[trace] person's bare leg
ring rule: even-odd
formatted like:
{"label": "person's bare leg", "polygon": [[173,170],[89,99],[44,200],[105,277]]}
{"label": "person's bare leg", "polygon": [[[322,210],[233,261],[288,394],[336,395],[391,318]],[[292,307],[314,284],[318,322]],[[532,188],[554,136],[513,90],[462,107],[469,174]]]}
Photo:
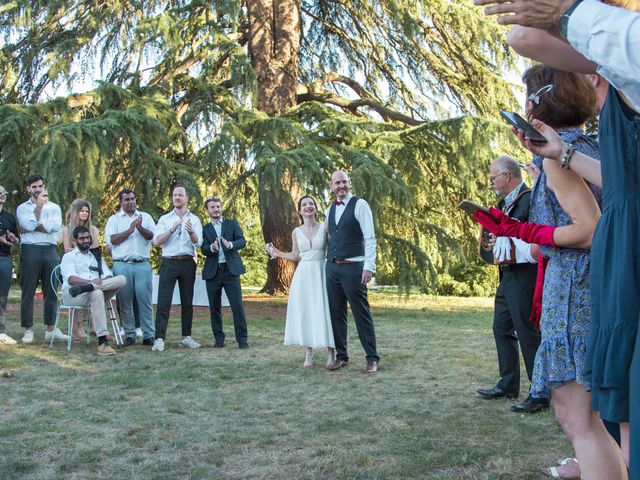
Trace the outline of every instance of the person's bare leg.
{"label": "person's bare leg", "polygon": [[622,455],[626,465],[629,466],[630,458],[630,431],[629,426],[631,425],[627,421],[627,423],[619,423],[620,429],[620,435]]}
{"label": "person's bare leg", "polygon": [[583,479],[590,480],[627,480],[627,471],[624,465],[621,452],[610,437],[596,413],[591,410],[591,394],[585,390],[583,386],[571,381],[552,391],[552,402],[556,413],[556,417],[567,437],[571,441],[576,453]]}

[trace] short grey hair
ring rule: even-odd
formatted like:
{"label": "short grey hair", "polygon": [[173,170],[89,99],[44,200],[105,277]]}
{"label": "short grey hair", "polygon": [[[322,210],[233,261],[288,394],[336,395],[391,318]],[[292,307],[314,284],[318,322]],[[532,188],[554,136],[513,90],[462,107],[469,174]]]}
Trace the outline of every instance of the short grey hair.
{"label": "short grey hair", "polygon": [[502,155],[497,158],[495,162],[499,165],[502,171],[506,172],[511,174],[512,178],[518,179],[522,179],[521,169],[517,160],[510,156]]}

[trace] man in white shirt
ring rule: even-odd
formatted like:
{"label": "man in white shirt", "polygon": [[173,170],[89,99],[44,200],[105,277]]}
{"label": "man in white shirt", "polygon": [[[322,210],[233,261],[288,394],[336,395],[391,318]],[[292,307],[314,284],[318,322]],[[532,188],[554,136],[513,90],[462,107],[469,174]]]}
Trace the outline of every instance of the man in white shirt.
{"label": "man in white shirt", "polygon": [[73,230],[72,235],[77,247],[64,255],[61,262],[61,273],[63,280],[62,298],[65,304],[90,307],[98,339],[98,346],[97,353],[102,356],[115,355],[115,351],[109,346],[107,337],[108,333],[105,306],[105,301],[109,301],[127,282],[123,275],[113,276],[104,259],[100,258],[100,265],[94,254],[90,250],[92,240],[89,230],[83,226],[78,226]]}
{"label": "man in white shirt", "polygon": [[365,373],[376,373],[380,357],[376,350],[376,342],[375,331],[368,301],[367,285],[375,271],[376,243],[372,213],[367,201],[351,195],[349,178],[345,171],[335,171],[332,175],[330,187],[337,200],[327,210],[327,228],[330,236],[327,249],[326,281],[332,326],[336,347],[336,361],[327,368],[335,371],[348,365],[347,340],[347,302],[350,304],[361,343],[365,351],[367,363]]}
{"label": "man in white shirt", "polygon": [[187,207],[189,196],[185,186],[181,184],[175,184],[172,191],[173,210],[159,218],[154,236],[154,243],[162,248],[162,261],[159,277],[156,317],[155,340],[152,351],[164,351],[166,333],[174,288],[177,280],[179,286],[181,306],[181,318],[182,338],[179,345],[194,349],[201,345],[191,338],[193,311],[193,298],[196,270],[196,250],[202,243],[202,225],[200,219],[189,211]]}
{"label": "man in white shirt", "polygon": [[58,234],[62,227],[62,216],[60,207],[56,204],[49,201],[48,193],[41,175],[33,174],[26,179],[26,188],[31,198],[17,207],[16,214],[21,235],[20,280],[21,286],[21,325],[26,329],[22,339],[22,343],[32,343],[34,338],[33,329],[33,300],[38,283],[41,283],[42,291],[44,295],[44,322],[47,328],[45,335],[45,340],[57,339],[67,341],[68,337],[59,330],[54,328],[57,305],[57,297],[51,286],[50,278],[53,270],[59,263],[59,259],[56,249]]}
{"label": "man in white shirt", "polygon": [[125,287],[120,290],[117,295],[125,335],[124,346],[129,346],[135,343],[134,295],[137,301],[143,335],[143,344],[153,346],[155,339],[155,330],[153,320],[152,291],[152,282],[153,270],[149,262],[151,247],[151,242],[156,226],[150,215],[137,209],[135,193],[129,189],[123,189],[118,196],[120,202],[121,210],[108,219],[105,229],[105,241],[111,249],[113,261],[113,271],[115,275],[123,275],[127,281]]}

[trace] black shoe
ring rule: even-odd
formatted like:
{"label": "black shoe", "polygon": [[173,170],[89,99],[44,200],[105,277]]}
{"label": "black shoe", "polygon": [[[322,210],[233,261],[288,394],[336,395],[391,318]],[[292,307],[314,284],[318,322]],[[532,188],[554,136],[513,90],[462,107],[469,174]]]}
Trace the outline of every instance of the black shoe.
{"label": "black shoe", "polygon": [[71,296],[75,298],[77,296],[83,293],[87,293],[93,291],[95,286],[91,283],[87,283],[89,284],[77,285],[71,286],[68,291],[68,292]]}
{"label": "black shoe", "polygon": [[126,337],[124,341],[123,346],[126,347],[131,346],[135,344],[135,337]]}
{"label": "black shoe", "polygon": [[224,343],[225,342],[221,342],[215,341],[212,345],[213,348],[223,348],[225,346]]}
{"label": "black shoe", "polygon": [[239,344],[239,348],[242,349],[248,349],[249,347],[248,343],[242,343],[244,344]]}
{"label": "black shoe", "polygon": [[488,389],[477,389],[477,393],[484,398],[488,399],[505,398],[511,399],[512,398],[517,398],[518,394],[514,393],[506,392],[501,389],[497,387],[495,387]]}
{"label": "black shoe", "polygon": [[153,346],[155,341],[155,339],[151,337],[149,338],[145,338],[142,343],[143,345],[148,346]]}
{"label": "black shoe", "polygon": [[521,403],[515,404],[510,407],[511,412],[524,413],[535,413],[547,409],[550,405],[549,399],[543,398],[533,398],[529,396]]}

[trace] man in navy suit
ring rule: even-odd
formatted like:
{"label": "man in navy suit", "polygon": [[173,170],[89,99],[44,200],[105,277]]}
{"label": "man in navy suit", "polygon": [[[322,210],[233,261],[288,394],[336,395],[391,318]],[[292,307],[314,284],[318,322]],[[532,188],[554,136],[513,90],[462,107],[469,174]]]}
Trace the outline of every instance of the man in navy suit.
{"label": "man in navy suit", "polygon": [[242,294],[240,280],[240,275],[246,271],[238,251],[247,245],[241,229],[237,221],[229,219],[223,219],[221,213],[221,198],[214,196],[206,199],[205,207],[212,222],[205,225],[203,231],[204,238],[201,249],[206,258],[202,276],[205,281],[210,306],[211,324],[214,337],[214,347],[219,348],[224,346],[225,335],[223,330],[221,306],[221,295],[224,288],[233,313],[235,335],[240,349],[248,349],[248,336],[246,319],[242,302]]}

